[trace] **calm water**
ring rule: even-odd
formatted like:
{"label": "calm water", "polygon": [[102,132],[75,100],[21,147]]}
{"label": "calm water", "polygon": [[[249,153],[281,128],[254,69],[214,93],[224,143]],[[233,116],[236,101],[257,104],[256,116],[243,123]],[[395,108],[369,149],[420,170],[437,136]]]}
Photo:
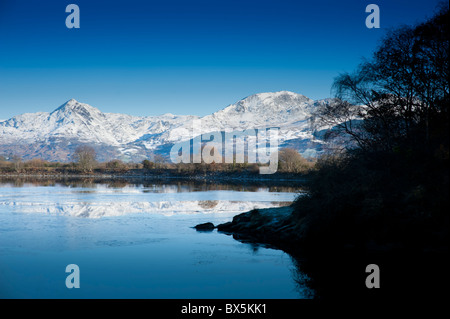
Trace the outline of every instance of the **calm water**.
{"label": "calm water", "polygon": [[[304,298],[310,296],[310,292],[296,282],[297,273],[290,256],[281,251],[241,243],[228,236],[215,232],[198,232],[191,227],[197,224],[210,221],[216,224],[231,220],[234,215],[255,208],[282,206],[293,200],[297,195],[294,189],[233,186],[213,186],[181,184],[163,185],[72,183],[4,183],[0,184],[0,298]],[[65,285],[66,276],[65,267],[69,264],[77,264],[80,269],[80,289],[68,289]]]}

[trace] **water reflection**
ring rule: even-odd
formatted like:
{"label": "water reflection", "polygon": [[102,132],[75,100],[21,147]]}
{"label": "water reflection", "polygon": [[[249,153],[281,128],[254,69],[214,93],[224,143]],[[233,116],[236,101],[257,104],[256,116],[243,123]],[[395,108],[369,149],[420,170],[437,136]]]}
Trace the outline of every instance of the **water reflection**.
{"label": "water reflection", "polygon": [[257,208],[277,207],[285,205],[286,202],[277,203],[279,202],[235,201],[205,201],[201,200],[189,201],[167,201],[145,202],[67,202],[61,203],[30,201],[15,201],[1,200],[0,207],[7,207],[11,212],[26,213],[33,213],[63,215],[77,217],[94,218],[120,216],[130,214],[156,214],[166,216],[172,216],[178,214],[206,214],[227,213],[248,211]]}
{"label": "water reflection", "polygon": [[[46,270],[67,262],[84,262],[93,272],[90,290],[83,290],[83,297],[106,298],[110,297],[187,298],[197,297],[232,298],[305,298],[309,296],[306,285],[296,281],[300,276],[294,262],[283,252],[252,243],[241,244],[215,230],[209,233],[198,233],[190,227],[209,220],[216,225],[229,220],[238,213],[257,208],[273,207],[287,205],[297,196],[297,188],[283,185],[245,185],[174,181],[165,183],[148,182],[112,181],[97,183],[91,179],[79,180],[55,180],[51,181],[23,179],[0,181],[0,243],[0,270],[10,282],[8,286],[14,288],[8,296],[22,295],[35,298],[66,297],[67,290],[55,290],[60,284],[60,273]],[[42,277],[49,289],[39,289],[44,284],[38,280],[24,280],[22,275],[14,277],[10,269],[16,269],[18,264],[24,271],[45,273]],[[36,263],[37,258],[43,262]],[[132,274],[143,274],[138,277]],[[32,271],[27,266],[34,267]]]}
{"label": "water reflection", "polygon": [[91,178],[59,178],[55,179],[30,177],[16,178],[0,177],[0,186],[18,187],[37,186],[47,187],[62,186],[72,188],[97,188],[98,185],[114,189],[119,189],[129,187],[139,187],[144,189],[144,192],[167,192],[167,190],[175,192],[190,192],[220,190],[227,190],[241,192],[301,192],[303,188],[301,183],[293,181],[267,181],[263,182],[259,181],[247,181],[243,182],[221,181],[191,180],[166,180],[162,181],[152,180],[129,179]]}
{"label": "water reflection", "polygon": [[0,181],[0,187],[4,189],[17,189],[13,191],[3,191],[0,197],[0,207],[5,207],[14,212],[64,215],[77,217],[94,218],[146,213],[170,216],[178,214],[206,214],[240,212],[248,211],[252,209],[284,206],[288,205],[296,198],[299,189],[292,187],[276,185],[269,186],[225,184],[216,184],[194,181],[185,182],[173,181],[169,183],[120,181],[112,181],[105,183],[97,183],[92,179],[65,180],[51,181],[40,179],[22,180]]}

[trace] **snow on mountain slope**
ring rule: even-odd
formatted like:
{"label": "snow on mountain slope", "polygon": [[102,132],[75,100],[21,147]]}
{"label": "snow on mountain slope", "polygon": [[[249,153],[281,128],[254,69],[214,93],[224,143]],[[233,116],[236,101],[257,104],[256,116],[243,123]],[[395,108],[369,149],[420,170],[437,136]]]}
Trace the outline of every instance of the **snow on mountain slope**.
{"label": "snow on mountain slope", "polygon": [[[217,112],[206,116],[201,119],[202,132],[222,131],[226,130],[237,131],[242,131],[250,128],[255,129],[278,128],[278,144],[282,146],[286,146],[286,142],[296,140],[298,143],[291,143],[291,147],[296,148],[303,154],[307,156],[316,156],[321,149],[323,141],[315,139],[310,125],[314,110],[320,105],[327,103],[332,103],[334,99],[319,100],[315,101],[303,95],[287,91],[280,91],[272,93],[261,93],[249,96]],[[301,147],[294,146],[301,144]]]}
{"label": "snow on mountain slope", "polygon": [[[94,107],[71,99],[50,113],[44,112],[22,114],[0,123],[0,154],[17,154],[26,159],[38,157],[50,160],[68,160],[78,144],[89,144],[96,148],[100,160],[119,158],[125,160],[141,160],[150,156],[153,152],[166,154],[168,147],[174,143],[192,138],[192,124],[194,120],[200,120],[202,133],[278,127],[280,131],[280,144],[292,140],[310,141],[314,140],[309,124],[314,109],[321,103],[330,103],[330,100],[315,101],[300,94],[287,91],[270,93],[261,93],[249,96],[214,113],[203,117],[188,115],[178,116],[171,114],[141,117],[115,113],[104,113]],[[315,141],[311,147],[315,149],[320,141]]]}
{"label": "snow on mountain slope", "polygon": [[80,103],[73,99],[67,102],[52,112],[48,113],[43,112],[19,115],[1,124],[0,129],[0,143],[7,141],[33,141],[45,139],[49,137],[58,138],[77,138],[80,142],[93,143],[102,143],[117,146],[132,142],[140,138],[146,134],[160,133],[166,129],[170,129],[172,124],[181,124],[190,116],[181,116],[165,115],[154,117],[136,117],[124,114],[104,113],[93,107],[87,104]]}
{"label": "snow on mountain slope", "polygon": [[223,128],[232,128],[242,130],[249,128],[258,128],[263,127],[278,126],[308,118],[310,115],[310,111],[314,101],[300,94],[286,91],[271,93],[263,93],[252,95],[229,106],[224,109],[202,118],[202,120],[212,125]]}

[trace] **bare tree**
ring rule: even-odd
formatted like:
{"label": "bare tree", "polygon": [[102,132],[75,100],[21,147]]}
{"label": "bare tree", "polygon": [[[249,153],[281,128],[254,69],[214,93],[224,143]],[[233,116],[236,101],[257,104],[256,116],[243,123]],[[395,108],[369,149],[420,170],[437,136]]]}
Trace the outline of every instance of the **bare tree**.
{"label": "bare tree", "polygon": [[[332,102],[319,107],[316,116],[321,125],[334,126],[335,130],[330,132],[329,136],[345,136],[352,141],[357,148],[365,152],[374,151],[391,152],[396,149],[421,149],[426,152],[430,150],[433,136],[442,135],[448,128],[448,99],[449,95],[448,72],[448,23],[445,22],[448,17],[448,7],[442,10],[433,19],[414,27],[405,26],[389,33],[371,59],[362,63],[355,72],[342,74],[335,80],[333,88],[337,98]],[[443,142],[439,140],[434,143],[438,146]]]}
{"label": "bare tree", "polygon": [[16,172],[20,172],[23,165],[22,159],[21,157],[17,155],[13,155],[11,158],[14,165],[14,168]]}
{"label": "bare tree", "polygon": [[91,173],[94,169],[97,163],[96,160],[96,154],[95,149],[89,146],[84,145],[76,148],[74,155],[74,158],[77,163],[77,166],[82,172],[87,173]]}
{"label": "bare tree", "polygon": [[162,156],[158,154],[155,154],[153,158],[154,166],[157,170],[158,169],[164,168],[164,164],[166,163],[166,159]]}

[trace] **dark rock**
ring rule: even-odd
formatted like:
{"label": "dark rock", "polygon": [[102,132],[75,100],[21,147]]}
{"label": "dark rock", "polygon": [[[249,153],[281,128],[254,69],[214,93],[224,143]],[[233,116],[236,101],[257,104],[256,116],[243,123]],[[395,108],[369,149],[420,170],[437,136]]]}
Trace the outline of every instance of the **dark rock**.
{"label": "dark rock", "polygon": [[199,224],[193,227],[198,231],[210,231],[214,230],[215,227],[213,223],[209,222],[205,223]]}
{"label": "dark rock", "polygon": [[216,227],[218,231],[227,234],[232,234],[234,238],[240,241],[251,242],[262,244],[267,244],[284,248],[286,244],[290,245],[294,242],[293,238],[297,232],[294,228],[291,219],[292,207],[279,207],[277,208],[256,209],[234,216],[231,222],[220,224]]}
{"label": "dark rock", "polygon": [[222,224],[221,224],[217,226],[218,231],[225,232],[231,232],[233,228],[234,224],[231,222],[227,222]]}

